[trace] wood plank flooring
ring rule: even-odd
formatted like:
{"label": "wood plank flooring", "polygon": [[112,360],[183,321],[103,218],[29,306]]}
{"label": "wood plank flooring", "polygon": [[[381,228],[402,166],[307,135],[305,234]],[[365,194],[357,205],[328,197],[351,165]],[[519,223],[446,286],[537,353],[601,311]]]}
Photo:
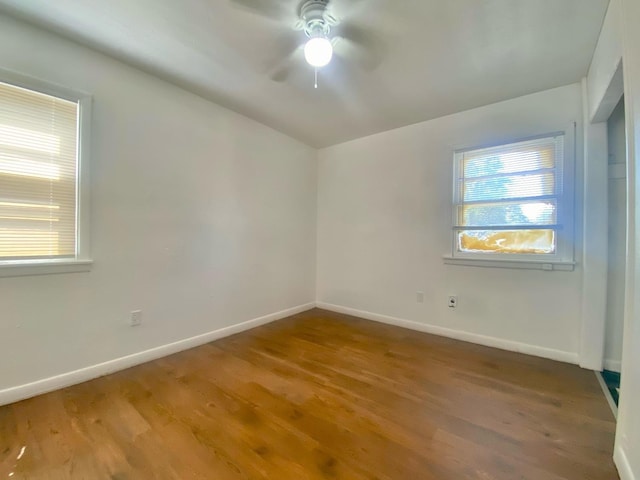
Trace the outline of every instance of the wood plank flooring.
{"label": "wood plank flooring", "polygon": [[25,479],[245,479],[516,480],[610,480],[619,478],[611,461],[615,422],[593,373],[570,365],[482,347],[319,310],[314,310],[235,336],[86,383],[0,408],[0,478]]}

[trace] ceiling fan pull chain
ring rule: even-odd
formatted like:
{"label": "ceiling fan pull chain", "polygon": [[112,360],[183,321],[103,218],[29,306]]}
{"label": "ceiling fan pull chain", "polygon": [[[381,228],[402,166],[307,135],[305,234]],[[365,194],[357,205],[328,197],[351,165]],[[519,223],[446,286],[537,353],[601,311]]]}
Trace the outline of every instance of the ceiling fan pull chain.
{"label": "ceiling fan pull chain", "polygon": [[318,80],[317,82],[318,76],[318,68],[316,67],[314,67],[315,76],[314,87],[316,90],[318,87]]}

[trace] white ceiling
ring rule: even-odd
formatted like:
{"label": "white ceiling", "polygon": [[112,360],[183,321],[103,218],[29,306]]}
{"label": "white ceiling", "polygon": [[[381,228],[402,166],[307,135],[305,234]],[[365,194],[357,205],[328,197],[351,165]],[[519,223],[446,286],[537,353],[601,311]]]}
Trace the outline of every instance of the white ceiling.
{"label": "white ceiling", "polygon": [[313,71],[305,65],[301,54],[294,60],[300,64],[286,83],[277,83],[270,78],[283,37],[305,34],[292,32],[298,0],[256,0],[268,4],[281,4],[292,14],[273,21],[225,0],[0,0],[0,10],[63,34],[159,76],[318,148],[514,97],[579,81],[587,72],[609,0],[332,0],[331,8],[337,17],[365,29],[384,47],[382,61],[374,71],[365,71],[339,58],[320,73],[320,89],[313,90]]}

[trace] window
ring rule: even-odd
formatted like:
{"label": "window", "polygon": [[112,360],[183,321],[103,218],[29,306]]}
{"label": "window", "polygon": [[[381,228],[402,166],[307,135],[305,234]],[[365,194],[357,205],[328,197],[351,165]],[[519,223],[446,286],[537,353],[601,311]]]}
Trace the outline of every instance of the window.
{"label": "window", "polygon": [[66,92],[52,95],[46,88],[38,89],[26,88],[25,82],[6,83],[0,80],[0,267],[27,265],[87,263],[86,213],[86,194],[83,190],[86,183],[86,168],[81,162],[85,132],[87,100],[80,96]]}
{"label": "window", "polygon": [[566,183],[564,178],[566,134],[558,134],[487,148],[481,148],[456,152],[454,172],[455,183],[454,192],[453,258],[551,262],[571,260],[570,223],[572,202],[566,200]]}

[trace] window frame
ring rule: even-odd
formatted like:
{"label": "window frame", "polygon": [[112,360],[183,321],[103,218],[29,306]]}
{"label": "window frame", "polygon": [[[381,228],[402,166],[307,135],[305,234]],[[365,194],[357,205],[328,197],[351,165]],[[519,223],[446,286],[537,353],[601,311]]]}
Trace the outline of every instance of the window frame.
{"label": "window frame", "polygon": [[92,96],[84,92],[72,90],[56,84],[8,70],[0,69],[0,81],[18,87],[78,103],[78,136],[76,190],[76,252],[74,258],[62,258],[16,259],[6,260],[0,259],[0,277],[80,272],[89,271],[93,262],[90,255],[90,149],[92,106]]}
{"label": "window frame", "polygon": [[[576,122],[563,129],[533,136],[507,139],[497,143],[458,149],[453,152],[453,170],[450,243],[451,253],[444,256],[445,263],[457,265],[467,265],[489,267],[520,268],[547,270],[573,270],[575,263],[574,259],[575,241],[575,201],[574,197],[576,141]],[[552,254],[532,253],[469,252],[458,251],[458,235],[459,229],[457,208],[460,204],[460,187],[458,183],[461,173],[463,155],[467,152],[484,149],[504,147],[517,143],[561,136],[564,138],[563,147],[563,157],[560,164],[556,166],[556,181],[560,178],[562,191],[557,197],[557,209],[556,252]]]}

